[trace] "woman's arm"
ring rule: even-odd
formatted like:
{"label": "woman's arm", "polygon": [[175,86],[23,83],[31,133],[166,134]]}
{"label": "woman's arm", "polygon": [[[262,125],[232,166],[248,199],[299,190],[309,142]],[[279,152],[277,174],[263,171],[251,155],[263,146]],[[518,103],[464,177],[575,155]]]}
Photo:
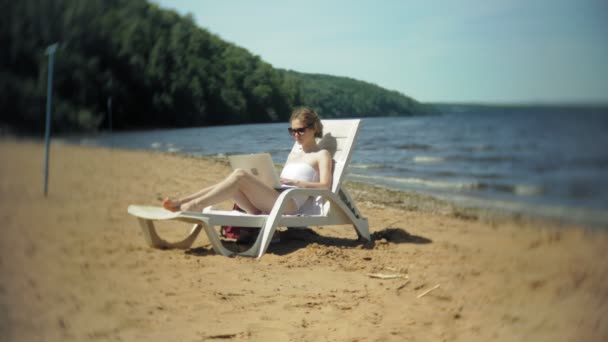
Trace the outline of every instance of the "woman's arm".
{"label": "woman's arm", "polygon": [[317,153],[316,161],[318,166],[319,172],[319,182],[306,182],[306,181],[282,179],[283,184],[292,185],[302,188],[327,189],[330,189],[332,184],[332,170],[333,166],[331,154],[326,150],[322,150]]}

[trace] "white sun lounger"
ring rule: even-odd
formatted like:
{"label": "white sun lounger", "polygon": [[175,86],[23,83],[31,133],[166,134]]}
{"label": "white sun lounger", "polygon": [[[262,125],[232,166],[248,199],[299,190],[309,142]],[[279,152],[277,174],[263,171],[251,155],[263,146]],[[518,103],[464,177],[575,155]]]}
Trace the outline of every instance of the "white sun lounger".
{"label": "white sun lounger", "polygon": [[[222,211],[205,208],[202,213],[192,212],[172,212],[159,207],[132,205],[128,207],[128,213],[137,217],[147,243],[153,248],[179,248],[186,249],[190,247],[203,228],[216,253],[228,256],[235,254],[260,258],[265,252],[277,227],[299,227],[352,224],[359,237],[369,241],[370,237],[367,219],[363,217],[349,195],[341,186],[346,169],[351,157],[354,143],[358,132],[360,120],[323,120],[324,136],[318,144],[327,149],[333,154],[334,166],[331,190],[294,188],[283,191],[279,196],[271,212],[267,215],[254,215],[242,213],[235,211]],[[239,253],[231,251],[224,246],[215,227],[224,225],[247,227],[259,227],[261,231],[256,241],[248,250]],[[321,196],[324,200],[323,209],[320,215],[281,215],[288,199],[294,196]],[[184,240],[176,242],[168,242],[159,237],[154,226],[154,220],[177,220],[194,224],[193,228]],[[294,144],[294,150],[299,146]]]}

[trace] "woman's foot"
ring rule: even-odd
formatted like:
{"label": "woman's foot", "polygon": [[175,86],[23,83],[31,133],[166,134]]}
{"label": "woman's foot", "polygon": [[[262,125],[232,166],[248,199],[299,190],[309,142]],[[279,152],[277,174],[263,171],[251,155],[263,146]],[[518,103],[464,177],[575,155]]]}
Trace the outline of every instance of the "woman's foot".
{"label": "woman's foot", "polygon": [[178,210],[180,210],[186,212],[201,212],[204,208],[201,204],[196,202],[196,199],[191,201],[180,205]]}
{"label": "woman's foot", "polygon": [[162,202],[162,206],[167,210],[174,212],[180,211],[180,205],[179,201],[172,200],[169,198],[165,198]]}

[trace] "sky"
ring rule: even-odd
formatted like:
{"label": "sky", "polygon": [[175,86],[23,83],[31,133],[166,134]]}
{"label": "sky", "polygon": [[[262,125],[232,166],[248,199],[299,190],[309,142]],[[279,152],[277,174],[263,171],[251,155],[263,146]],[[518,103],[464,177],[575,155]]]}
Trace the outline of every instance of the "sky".
{"label": "sky", "polygon": [[198,25],[226,40],[247,49],[274,67],[302,72],[344,76],[372,83],[391,90],[395,90],[423,102],[528,103],[547,103],[566,104],[597,103],[608,104],[608,0],[602,0],[308,0],[304,1],[278,0],[152,0],[163,8],[176,10],[180,14],[192,14]]}

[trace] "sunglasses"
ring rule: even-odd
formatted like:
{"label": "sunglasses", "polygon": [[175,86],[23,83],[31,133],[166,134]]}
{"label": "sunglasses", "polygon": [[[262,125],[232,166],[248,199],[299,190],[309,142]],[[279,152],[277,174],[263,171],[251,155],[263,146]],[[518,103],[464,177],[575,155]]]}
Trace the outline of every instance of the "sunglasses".
{"label": "sunglasses", "polygon": [[313,127],[314,126],[310,125],[305,127],[295,129],[290,127],[288,129],[289,134],[293,136],[298,135],[302,135],[308,129]]}

